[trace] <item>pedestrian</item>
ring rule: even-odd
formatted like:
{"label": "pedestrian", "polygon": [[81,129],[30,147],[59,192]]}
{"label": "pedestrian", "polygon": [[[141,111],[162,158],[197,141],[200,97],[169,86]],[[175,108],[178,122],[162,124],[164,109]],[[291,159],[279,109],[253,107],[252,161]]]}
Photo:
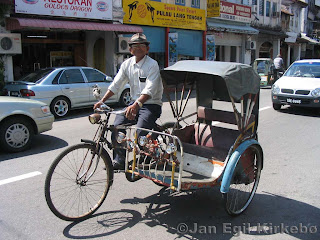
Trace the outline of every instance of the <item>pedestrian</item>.
{"label": "pedestrian", "polygon": [[278,80],[279,76],[279,72],[283,72],[284,68],[284,63],[282,58],[280,54],[278,54],[276,58],[274,60],[274,81]]}
{"label": "pedestrian", "polygon": [[[128,43],[130,52],[133,56],[122,63],[119,70],[114,79],[114,80],[101,100],[94,105],[94,109],[98,108],[109,98],[119,91],[124,84],[129,83],[130,87],[130,93],[132,98],[132,102],[126,109],[125,115],[116,115],[114,126],[129,123],[136,124],[136,126],[140,128],[151,129],[155,127],[155,121],[161,116],[163,86],[162,83],[158,63],[153,59],[148,56],[150,42],[149,42],[144,34],[138,33],[133,35]],[[124,169],[125,157],[125,150],[114,147],[113,164],[115,170],[120,169]],[[113,134],[112,139],[114,146],[117,146],[115,134]]]}

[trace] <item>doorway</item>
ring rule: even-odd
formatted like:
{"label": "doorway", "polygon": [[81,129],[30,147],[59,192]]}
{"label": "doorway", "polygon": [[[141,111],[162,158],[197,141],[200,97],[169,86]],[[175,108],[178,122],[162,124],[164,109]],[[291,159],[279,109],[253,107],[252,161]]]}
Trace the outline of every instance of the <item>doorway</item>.
{"label": "doorway", "polygon": [[98,69],[99,70],[104,73],[106,73],[106,65],[105,48],[105,40],[100,38],[95,42],[93,52],[93,62],[94,68]]}

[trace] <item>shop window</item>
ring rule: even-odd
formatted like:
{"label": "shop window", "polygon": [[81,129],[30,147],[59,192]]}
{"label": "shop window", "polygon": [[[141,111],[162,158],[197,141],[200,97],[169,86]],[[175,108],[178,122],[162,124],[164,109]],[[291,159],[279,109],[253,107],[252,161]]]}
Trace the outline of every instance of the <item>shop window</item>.
{"label": "shop window", "polygon": [[178,5],[186,6],[185,5],[185,0],[175,0],[175,4]]}
{"label": "shop window", "polygon": [[196,8],[200,8],[200,0],[192,0],[191,3],[191,7]]}
{"label": "shop window", "polygon": [[270,1],[267,1],[266,4],[266,16],[269,17],[270,17]]}
{"label": "shop window", "polygon": [[230,62],[237,62],[237,47],[235,46],[231,46],[231,49]]}
{"label": "shop window", "polygon": [[272,15],[275,16],[277,15],[277,3],[274,2],[272,5]]}
{"label": "shop window", "polygon": [[90,82],[105,82],[106,80],[106,79],[105,75],[93,69],[83,69],[83,71],[85,74],[88,81],[88,82],[92,83]]}
{"label": "shop window", "polygon": [[82,75],[79,69],[68,69],[70,70],[65,70],[61,76],[60,81],[59,79],[59,84],[67,84],[80,83],[84,83],[84,80]]}

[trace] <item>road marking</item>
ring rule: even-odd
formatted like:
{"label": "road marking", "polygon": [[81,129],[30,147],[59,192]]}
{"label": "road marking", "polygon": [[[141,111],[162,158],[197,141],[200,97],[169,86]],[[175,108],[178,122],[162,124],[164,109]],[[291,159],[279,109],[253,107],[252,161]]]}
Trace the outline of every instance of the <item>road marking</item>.
{"label": "road marking", "polygon": [[271,108],[271,106],[267,106],[269,107],[264,107],[259,109],[259,111],[261,111]]}
{"label": "road marking", "polygon": [[33,172],[29,173],[14,177],[2,180],[0,180],[0,185],[5,185],[3,184],[11,183],[17,181],[18,181],[29,178],[39,175],[43,174],[42,173],[38,171]]}

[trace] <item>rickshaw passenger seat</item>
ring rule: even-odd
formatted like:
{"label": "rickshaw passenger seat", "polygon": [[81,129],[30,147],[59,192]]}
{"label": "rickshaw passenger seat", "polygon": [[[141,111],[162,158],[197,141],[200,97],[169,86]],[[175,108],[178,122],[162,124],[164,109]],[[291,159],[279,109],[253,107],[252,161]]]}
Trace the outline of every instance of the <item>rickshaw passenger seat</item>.
{"label": "rickshaw passenger seat", "polygon": [[186,126],[185,128],[174,131],[174,134],[179,137],[183,144],[184,150],[187,153],[195,155],[204,157],[210,159],[215,159],[220,161],[224,161],[230,148],[234,143],[236,139],[239,135],[239,131],[234,129],[215,126],[205,123],[199,121],[217,121],[232,124],[236,124],[234,113],[218,110],[200,107],[198,109],[198,122],[192,125]]}
{"label": "rickshaw passenger seat", "polygon": [[197,114],[198,118],[198,121],[204,120],[207,121],[217,121],[221,122],[226,123],[237,125],[236,119],[234,113],[221,110],[207,108],[200,106],[199,105]]}

